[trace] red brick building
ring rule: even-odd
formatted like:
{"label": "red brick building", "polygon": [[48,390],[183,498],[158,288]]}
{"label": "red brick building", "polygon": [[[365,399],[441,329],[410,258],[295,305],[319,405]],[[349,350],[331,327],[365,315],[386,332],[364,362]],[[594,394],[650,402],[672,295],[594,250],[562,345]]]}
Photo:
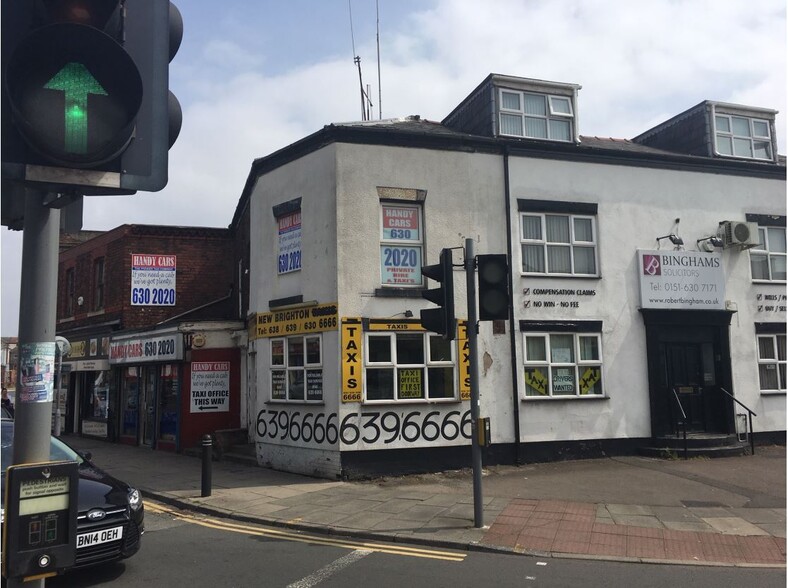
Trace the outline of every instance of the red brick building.
{"label": "red brick building", "polygon": [[54,410],[60,410],[63,430],[158,449],[178,450],[198,444],[200,436],[218,429],[239,429],[241,410],[241,360],[238,342],[244,333],[236,285],[235,243],[230,229],[139,225],[125,225],[61,248],[58,273],[58,334],[70,342],[70,350],[63,357],[63,376]]}

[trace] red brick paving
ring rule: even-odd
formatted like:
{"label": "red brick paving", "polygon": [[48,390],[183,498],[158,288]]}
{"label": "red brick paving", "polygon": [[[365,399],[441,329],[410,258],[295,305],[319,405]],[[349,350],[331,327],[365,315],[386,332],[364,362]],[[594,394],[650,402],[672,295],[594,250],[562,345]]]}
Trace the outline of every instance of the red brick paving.
{"label": "red brick paving", "polygon": [[695,562],[769,564],[786,564],[786,538],[766,536],[740,536],[712,533],[629,526],[596,522],[596,505],[553,500],[533,500],[513,499],[496,519],[484,536],[483,543],[522,551],[562,553]]}

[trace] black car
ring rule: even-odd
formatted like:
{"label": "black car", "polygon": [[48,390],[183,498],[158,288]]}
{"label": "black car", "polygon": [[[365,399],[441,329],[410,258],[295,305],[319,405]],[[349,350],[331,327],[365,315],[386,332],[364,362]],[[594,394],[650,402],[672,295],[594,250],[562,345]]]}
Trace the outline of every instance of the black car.
{"label": "black car", "polygon": [[[91,454],[78,452],[59,439],[51,436],[50,443],[50,459],[54,461],[67,460],[76,461],[79,465],[78,510],[75,567],[82,567],[127,558],[133,555],[139,550],[144,527],[144,509],[141,493],[129,485],[114,478],[91,463]],[[13,449],[14,421],[3,418],[2,423],[2,463],[5,468],[12,463]]]}

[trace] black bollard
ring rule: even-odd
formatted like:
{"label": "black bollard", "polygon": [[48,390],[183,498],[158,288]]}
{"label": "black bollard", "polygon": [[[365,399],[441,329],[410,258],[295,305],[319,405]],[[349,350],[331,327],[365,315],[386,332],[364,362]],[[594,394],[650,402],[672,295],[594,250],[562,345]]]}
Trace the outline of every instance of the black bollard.
{"label": "black bollard", "polygon": [[211,487],[212,483],[211,479],[212,475],[212,440],[211,435],[207,434],[202,437],[202,479],[201,496],[206,497],[211,495]]}

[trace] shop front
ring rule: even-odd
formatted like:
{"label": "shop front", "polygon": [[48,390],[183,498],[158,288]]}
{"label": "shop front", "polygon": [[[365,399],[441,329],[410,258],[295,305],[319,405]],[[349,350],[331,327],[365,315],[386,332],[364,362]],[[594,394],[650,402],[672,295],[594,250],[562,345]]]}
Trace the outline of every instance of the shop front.
{"label": "shop front", "polygon": [[241,370],[240,351],[235,345],[233,336],[243,325],[239,322],[206,322],[184,323],[162,330],[116,336],[110,341],[109,360],[118,388],[118,408],[115,422],[118,431],[117,442],[160,450],[175,451],[199,445],[202,436],[220,431],[239,429],[241,408]]}
{"label": "shop front", "polygon": [[143,333],[113,337],[109,349],[109,362],[118,381],[117,439],[120,443],[164,449],[176,450],[178,435],[178,404],[183,371],[184,351],[182,334],[176,331],[167,332]]}
{"label": "shop front", "polygon": [[103,334],[70,340],[70,353],[64,357],[57,376],[57,396],[53,405],[53,415],[60,408],[61,431],[67,433],[78,433],[84,436],[113,440],[115,431],[111,424],[113,408],[117,401],[116,396],[117,391],[108,359],[109,335]]}

